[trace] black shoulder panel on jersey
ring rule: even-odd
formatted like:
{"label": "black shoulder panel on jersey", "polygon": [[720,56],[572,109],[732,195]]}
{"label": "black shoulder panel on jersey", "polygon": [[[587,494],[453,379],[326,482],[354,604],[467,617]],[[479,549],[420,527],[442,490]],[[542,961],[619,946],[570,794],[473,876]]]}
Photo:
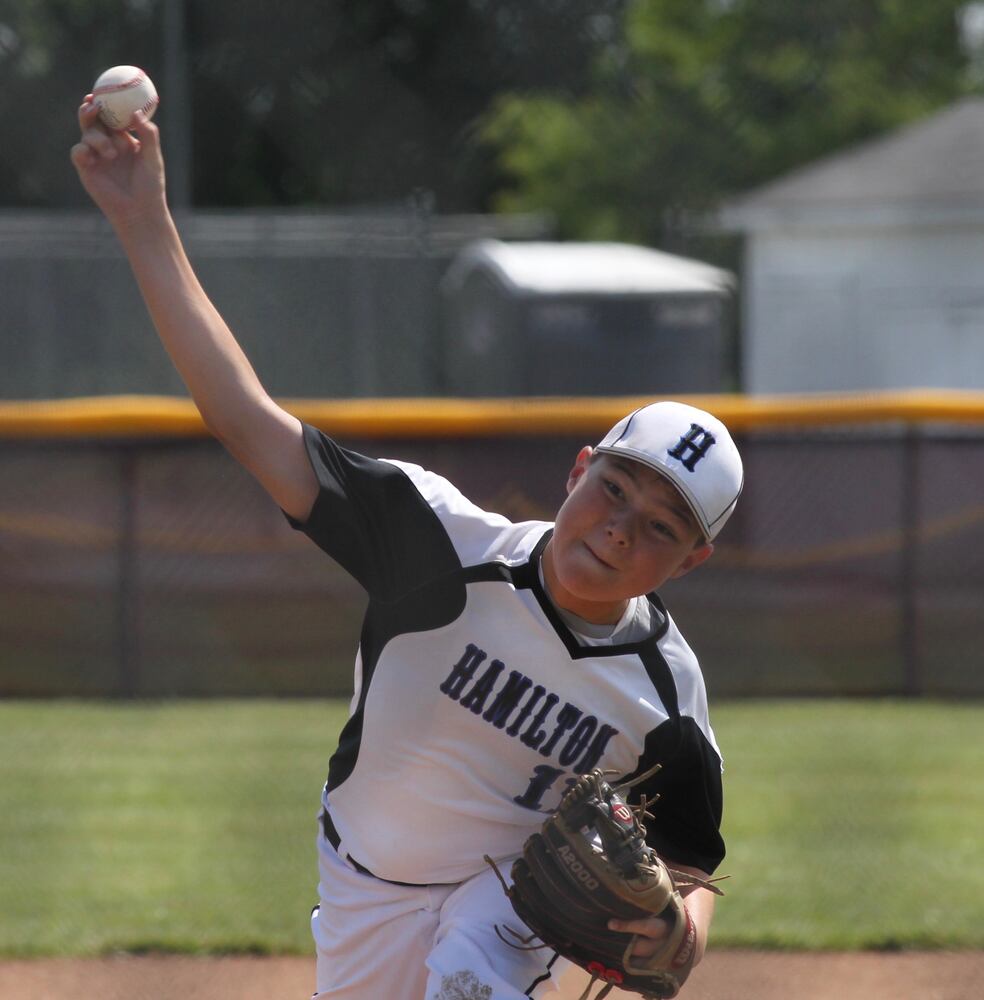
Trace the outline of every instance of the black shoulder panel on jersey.
{"label": "black shoulder panel on jersey", "polygon": [[304,425],[305,444],[321,489],[307,522],[301,524],[288,517],[291,524],[306,534],[357,580],[374,599],[395,600],[425,583],[460,568],[460,561],[437,515],[422,497],[409,477],[399,467],[349,451],[315,428]]}
{"label": "black shoulder panel on jersey", "polygon": [[[467,584],[483,581],[500,581],[507,584],[514,583],[514,568],[499,562],[490,562],[465,568],[431,580],[396,600],[387,602],[371,599],[363,624],[360,640],[363,679],[359,703],[340,734],[338,747],[330,762],[327,786],[329,791],[344,782],[354,769],[361,741],[365,701],[380,654],[387,643],[398,635],[438,629],[452,622],[462,614],[467,598]],[[528,572],[525,565],[517,569],[520,574]]]}
{"label": "black shoulder panel on jersey", "polygon": [[465,568],[429,581],[394,601],[371,600],[364,620],[360,641],[363,680],[359,703],[340,734],[338,747],[330,762],[327,786],[329,791],[344,782],[354,769],[361,743],[365,701],[380,654],[387,643],[398,635],[437,629],[453,622],[463,612],[467,597],[467,584],[484,581],[497,581],[516,585],[516,576],[525,580],[529,574],[529,563],[514,568],[500,562],[490,562]]}
{"label": "black shoulder panel on jersey", "polygon": [[725,856],[725,845],[720,832],[723,804],[720,757],[693,718],[683,716],[668,720],[647,735],[643,755],[636,770],[621,780],[628,780],[660,763],[663,769],[630,790],[630,801],[638,802],[643,792],[651,803],[658,794],[659,798],[649,809],[654,818],[646,821],[648,843],[663,857],[713,873]]}
{"label": "black shoulder panel on jersey", "polygon": [[438,628],[456,619],[464,608],[466,593],[459,557],[439,518],[404,471],[397,466],[344,449],[322,432],[305,424],[305,445],[321,489],[308,519],[303,525],[288,517],[292,526],[305,533],[358,581],[369,593],[369,605],[363,623],[360,643],[363,671],[360,701],[343,729],[329,768],[328,788],[336,787],[348,777],[354,767],[361,742],[365,700],[380,652],[394,635]]}
{"label": "black shoulder panel on jersey", "polygon": [[340,733],[338,746],[330,761],[327,786],[329,791],[344,782],[354,770],[361,744],[365,703],[381,652],[389,641],[399,635],[438,629],[454,621],[463,613],[467,597],[464,573],[454,572],[428,582],[390,602],[371,599],[363,623],[360,640],[360,650],[362,665],[362,681],[359,703]]}

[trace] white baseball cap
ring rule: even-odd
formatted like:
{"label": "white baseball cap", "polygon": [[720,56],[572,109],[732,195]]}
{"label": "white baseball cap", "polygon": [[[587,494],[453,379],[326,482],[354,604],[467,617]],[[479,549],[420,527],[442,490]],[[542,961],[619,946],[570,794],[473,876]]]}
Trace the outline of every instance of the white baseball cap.
{"label": "white baseball cap", "polygon": [[743,467],[739,453],[725,425],[713,415],[688,405],[669,400],[648,405],[626,416],[614,426],[596,447],[595,452],[619,455],[642,463],[669,479],[686,501],[708,542],[717,535],[734,509],[743,485]]}

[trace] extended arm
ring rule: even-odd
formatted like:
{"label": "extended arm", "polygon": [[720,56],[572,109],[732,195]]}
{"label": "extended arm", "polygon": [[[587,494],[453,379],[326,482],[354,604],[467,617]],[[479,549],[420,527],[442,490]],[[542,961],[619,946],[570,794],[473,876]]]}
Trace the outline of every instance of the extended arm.
{"label": "extended arm", "polygon": [[88,97],[79,112],[81,138],[71,151],[71,159],[87,192],[111,223],[126,254],[161,341],[192,396],[207,427],[286,512],[301,521],[307,518],[317,493],[317,480],[304,452],[301,423],[277,405],[265,391],[238,342],[202,288],[188,260],[166,202],[163,160],[158,127],[138,116],[131,132],[107,133],[98,120],[98,110]]}

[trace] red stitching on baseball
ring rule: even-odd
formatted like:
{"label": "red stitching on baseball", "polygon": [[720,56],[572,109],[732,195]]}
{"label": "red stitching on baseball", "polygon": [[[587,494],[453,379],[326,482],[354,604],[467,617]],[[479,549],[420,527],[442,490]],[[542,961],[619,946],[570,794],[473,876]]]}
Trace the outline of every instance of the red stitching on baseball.
{"label": "red stitching on baseball", "polygon": [[111,85],[104,85],[95,89],[93,92],[94,95],[118,92],[132,87],[139,86],[146,77],[143,73],[125,82]]}

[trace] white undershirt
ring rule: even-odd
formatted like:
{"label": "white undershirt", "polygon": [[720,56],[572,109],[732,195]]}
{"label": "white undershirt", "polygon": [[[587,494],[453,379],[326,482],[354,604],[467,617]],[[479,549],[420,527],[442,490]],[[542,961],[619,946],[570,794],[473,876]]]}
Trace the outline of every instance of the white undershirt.
{"label": "white undershirt", "polygon": [[545,581],[541,562],[538,568],[541,585],[560,617],[585,645],[593,646],[610,645],[642,641],[652,635],[662,623],[656,610],[644,596],[630,599],[620,619],[614,623],[592,623],[557,605]]}

